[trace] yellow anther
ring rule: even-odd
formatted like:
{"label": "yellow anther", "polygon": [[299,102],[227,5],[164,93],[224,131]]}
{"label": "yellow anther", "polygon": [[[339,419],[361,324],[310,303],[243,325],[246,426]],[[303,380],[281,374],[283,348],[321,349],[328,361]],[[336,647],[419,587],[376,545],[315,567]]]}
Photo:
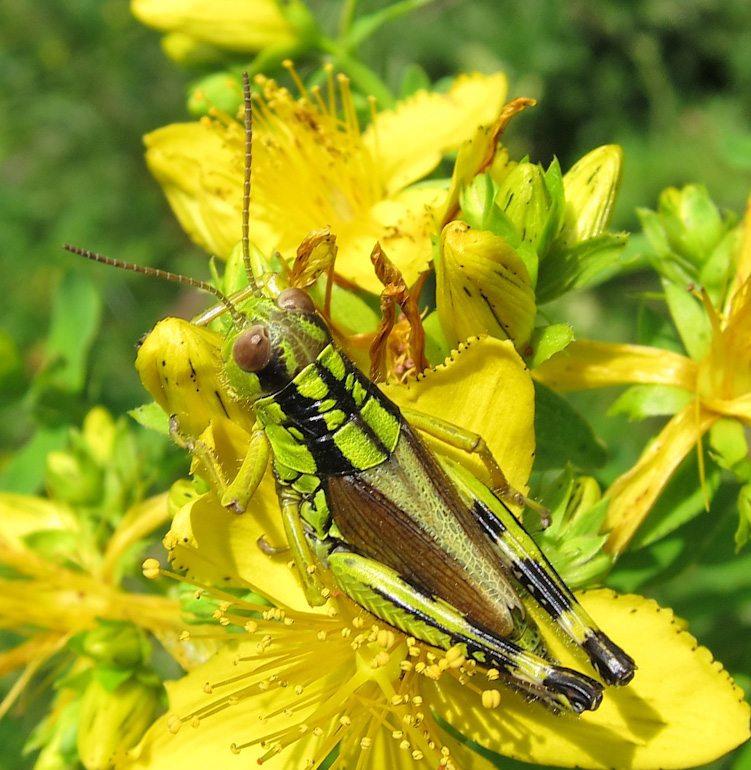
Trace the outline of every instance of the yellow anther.
{"label": "yellow anther", "polygon": [[160,565],[158,560],[154,558],[147,558],[142,565],[142,574],[148,579],[154,579],[158,577],[160,573]]}
{"label": "yellow anther", "polygon": [[483,707],[487,709],[493,709],[498,707],[501,702],[501,692],[495,689],[484,690],[482,694],[481,699]]}
{"label": "yellow anther", "polygon": [[182,721],[179,716],[175,715],[168,716],[167,725],[168,729],[170,733],[175,734],[178,732],[182,724]]}

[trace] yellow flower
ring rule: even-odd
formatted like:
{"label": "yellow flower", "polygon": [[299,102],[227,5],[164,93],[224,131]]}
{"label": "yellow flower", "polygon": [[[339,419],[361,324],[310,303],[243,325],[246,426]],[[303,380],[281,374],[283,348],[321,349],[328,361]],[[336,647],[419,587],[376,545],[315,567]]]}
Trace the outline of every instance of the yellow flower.
{"label": "yellow flower", "polygon": [[[739,744],[748,737],[749,708],[727,674],[668,613],[642,597],[620,597],[606,590],[579,596],[610,636],[636,658],[640,669],[629,687],[607,690],[602,707],[581,717],[556,716],[503,686],[460,655],[457,649],[436,651],[375,619],[340,593],[325,574],[321,576],[330,593],[326,606],[313,610],[307,606],[301,584],[286,553],[270,554],[256,545],[261,537],[272,546],[285,543],[273,483],[268,472],[247,513],[239,517],[222,507],[213,491],[194,497],[178,512],[166,541],[174,567],[186,571],[188,580],[220,603],[215,616],[220,625],[239,630],[211,661],[169,687],[170,705],[121,768],[187,768],[230,762],[230,754],[249,755],[252,761],[280,768],[316,767],[335,750],[339,751],[331,767],[491,768],[490,764],[446,731],[446,723],[488,749],[528,761],[591,768],[679,768],[711,760]],[[529,374],[509,341],[475,339],[452,356],[451,362],[404,384],[384,388],[395,402],[441,416],[452,403],[452,421],[481,432],[514,486],[524,488],[533,460],[533,389]],[[189,376],[195,361],[201,366],[213,358],[217,341],[184,322],[167,319],[148,337],[139,353],[140,374],[158,402],[171,411],[204,415],[191,425],[205,446],[212,447],[225,469],[236,468],[248,445],[248,417],[240,423],[206,407],[216,399],[232,398],[219,372],[204,379]],[[561,642],[544,618],[538,618],[557,658],[565,665],[588,671],[585,656]],[[223,590],[224,586],[242,587],[264,597],[272,606]],[[503,403],[515,405],[502,419],[488,420]]]}
{"label": "yellow flower", "polygon": [[[438,183],[411,186],[436,168],[444,152],[455,148],[475,133],[477,126],[494,122],[506,95],[505,76],[460,76],[446,95],[420,91],[391,111],[375,113],[372,124],[362,132],[358,125],[347,79],[340,77],[338,94],[330,77],[328,98],[315,88],[308,92],[299,84],[302,96],[299,100],[271,80],[262,80],[264,92],[254,112],[253,173],[250,218],[251,240],[267,255],[278,249],[288,260],[308,233],[329,225],[336,234],[339,249],[336,270],[342,277],[376,294],[381,289],[368,259],[377,240],[410,286],[428,265],[432,252],[431,235],[438,233],[432,209],[445,203],[447,190]],[[226,259],[240,237],[243,166],[245,148],[243,126],[225,115],[222,119],[167,126],[146,136],[147,160],[186,232],[207,251]]]}
{"label": "yellow flower", "polygon": [[298,40],[295,30],[281,10],[279,2],[271,0],[133,0],[131,7],[133,13],[143,23],[159,30],[176,34],[234,51],[258,51],[271,46],[290,46]]}
{"label": "yellow flower", "polygon": [[[607,549],[616,554],[625,549],[680,463],[696,447],[700,447],[703,436],[722,418],[732,418],[747,427],[751,425],[751,213],[747,210],[742,244],[738,254],[735,274],[729,282],[721,309],[716,309],[705,291],[701,296],[710,331],[708,347],[698,360],[665,350],[643,346],[577,341],[535,371],[535,377],[556,390],[571,390],[627,384],[670,385],[690,393],[690,400],[670,420],[632,468],[616,480],[609,491],[611,501],[605,526],[611,533]],[[686,341],[700,351],[700,340]]]}

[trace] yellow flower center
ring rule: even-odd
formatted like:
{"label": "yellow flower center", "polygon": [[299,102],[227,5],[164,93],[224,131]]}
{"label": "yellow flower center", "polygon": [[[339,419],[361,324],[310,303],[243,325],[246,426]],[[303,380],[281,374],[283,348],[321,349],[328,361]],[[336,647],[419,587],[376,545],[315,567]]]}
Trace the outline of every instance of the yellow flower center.
{"label": "yellow flower center", "polygon": [[[202,638],[220,639],[225,645],[213,662],[223,656],[223,661],[209,672],[222,674],[205,682],[189,699],[194,706],[183,713],[173,699],[174,712],[167,718],[167,729],[176,734],[185,724],[198,728],[206,719],[225,718],[230,752],[237,754],[255,747],[259,765],[285,750],[305,754],[302,767],[316,767],[338,747],[338,757],[330,767],[342,767],[362,752],[396,752],[417,762],[428,756],[435,766],[448,770],[455,767],[446,738],[424,705],[420,684],[449,674],[474,693],[485,708],[495,708],[500,702],[500,692],[475,685],[471,679],[481,671],[456,648],[439,652],[382,624],[341,595],[330,597],[327,615],[265,607],[209,588],[198,593],[220,599],[214,617],[221,625],[244,629],[245,636],[230,635],[214,630],[183,633],[181,642],[197,642]],[[151,561],[144,565],[144,573],[153,578],[160,571]],[[498,671],[486,671],[488,680],[497,679]],[[231,732],[236,729],[245,734],[231,741]],[[191,581],[173,573],[162,573],[181,581]]]}

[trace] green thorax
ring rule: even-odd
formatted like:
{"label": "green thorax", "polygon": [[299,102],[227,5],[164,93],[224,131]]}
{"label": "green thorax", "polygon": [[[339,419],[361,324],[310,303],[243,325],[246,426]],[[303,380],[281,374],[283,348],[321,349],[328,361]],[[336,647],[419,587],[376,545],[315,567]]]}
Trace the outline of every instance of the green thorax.
{"label": "green thorax", "polygon": [[388,459],[395,448],[400,435],[401,417],[397,407],[333,345],[329,344],[320,353],[315,360],[304,368],[281,391],[255,401],[255,410],[271,445],[276,469],[282,479],[290,478],[290,473],[323,476],[346,475],[374,467]]}

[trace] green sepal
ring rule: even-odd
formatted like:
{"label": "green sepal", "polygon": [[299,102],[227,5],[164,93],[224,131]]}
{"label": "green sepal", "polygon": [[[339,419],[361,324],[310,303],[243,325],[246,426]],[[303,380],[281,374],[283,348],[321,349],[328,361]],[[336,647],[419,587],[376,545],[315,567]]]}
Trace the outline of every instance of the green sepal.
{"label": "green sepal", "polygon": [[532,353],[526,356],[526,351],[523,351],[526,364],[530,369],[534,369],[557,353],[565,349],[574,339],[573,329],[568,324],[560,323],[535,328],[530,339],[528,349]]}
{"label": "green sepal", "polygon": [[115,666],[100,665],[102,666],[95,666],[92,670],[92,681],[96,682],[105,690],[110,693],[114,692],[124,683],[134,676],[134,670]]}
{"label": "green sepal", "polygon": [[113,767],[124,759],[125,752],[139,741],[156,716],[162,701],[162,689],[144,683],[132,675],[112,690],[106,687],[97,679],[92,679],[82,698],[78,737],[78,750],[80,761],[87,770]]}
{"label": "green sepal", "polygon": [[[341,330],[345,330],[350,334],[366,334],[377,328],[381,317],[377,296],[364,292],[354,292],[343,288],[334,283],[331,289],[331,317],[335,325]],[[323,307],[325,302],[327,277],[322,275],[311,288],[309,293],[319,307]]]}
{"label": "green sepal", "polygon": [[545,183],[549,196],[549,204],[548,215],[538,241],[537,250],[541,260],[545,259],[553,243],[559,236],[563,227],[565,212],[565,199],[563,177],[558,159],[554,157],[544,176]]}
{"label": "green sepal", "polygon": [[159,405],[155,402],[151,402],[128,411],[128,415],[144,428],[155,431],[165,436],[169,436],[169,417]]}
{"label": "green sepal", "polygon": [[535,390],[535,434],[537,438],[537,446],[535,458],[535,471],[542,471],[565,467],[569,464],[580,469],[595,469],[603,467],[607,459],[608,454],[604,445],[594,434],[589,424],[582,415],[561,396],[538,382],[534,382]]}
{"label": "green sepal", "polygon": [[620,414],[626,414],[630,420],[642,420],[650,417],[672,415],[676,414],[692,400],[693,396],[691,392],[679,387],[666,385],[633,385],[623,392],[608,410],[608,416],[614,416]]}
{"label": "green sepal", "polygon": [[677,330],[687,353],[695,361],[699,362],[704,358],[712,343],[712,330],[710,321],[702,304],[699,300],[687,291],[685,285],[679,286],[663,278],[662,282],[668,307]]}
{"label": "green sepal", "polygon": [[725,235],[702,265],[699,271],[698,280],[699,285],[705,288],[713,302],[718,305],[727,286],[732,280],[736,267],[735,260],[741,252],[744,230],[742,226],[733,228]]}
{"label": "green sepal", "polygon": [[569,465],[548,485],[541,491],[540,500],[551,511],[551,525],[543,531],[539,527],[539,518],[536,513],[530,511],[525,517],[525,527],[534,533],[535,539],[569,587],[575,589],[597,583],[612,568],[612,556],[602,551],[608,535],[600,533],[607,511],[607,503],[603,501],[599,487],[593,478],[574,478],[573,471]]}
{"label": "green sepal", "polygon": [[435,366],[443,363],[451,353],[451,346],[446,338],[440,323],[440,319],[438,313],[434,310],[427,315],[423,321],[423,329],[425,333],[425,351],[428,361]]}
{"label": "green sepal", "polygon": [[694,518],[705,512],[705,491],[706,501],[710,502],[719,487],[721,479],[721,470],[706,454],[704,464],[704,490],[702,486],[697,453],[692,451],[680,464],[637,532],[628,548],[636,550],[659,540]]}
{"label": "green sepal", "polygon": [[151,655],[152,647],[141,630],[132,624],[127,622],[101,619],[95,629],[77,635],[70,640],[69,645],[74,651],[93,660],[104,667],[130,670],[145,663]]}
{"label": "green sepal", "polygon": [[711,427],[709,433],[709,444],[714,461],[722,468],[726,469],[733,473],[737,481],[742,484],[751,482],[751,458],[749,458],[749,447],[745,426],[736,419],[726,418],[719,418]]}
{"label": "green sepal", "polygon": [[703,264],[723,236],[726,228],[719,211],[711,199],[705,187],[701,185],[691,184],[679,190],[675,188],[667,188],[661,192],[658,204],[658,214],[672,251],[684,258],[697,267]]}
{"label": "green sepal", "polygon": [[546,184],[545,173],[538,164],[522,161],[507,174],[498,187],[495,199],[496,206],[512,221],[516,229],[520,242],[526,242],[533,248],[536,254],[540,253],[539,244],[541,237],[547,233],[546,227],[551,207],[551,198]]}
{"label": "green sepal", "polygon": [[[34,761],[34,770],[65,770],[79,766],[77,742],[78,726],[80,720],[81,698],[75,698],[61,707],[57,703],[35,727],[23,747],[23,754],[26,755],[37,750],[41,751]],[[55,701],[59,701],[61,696],[58,694]]]}
{"label": "green sepal", "polygon": [[540,265],[537,286],[537,299],[539,304],[549,302],[570,291],[590,285],[598,278],[611,277],[626,264],[623,253],[627,240],[627,233],[612,234],[604,233],[568,248],[563,248],[560,241],[554,243],[547,257]]}
{"label": "green sepal", "polygon": [[674,325],[663,315],[657,313],[646,304],[642,304],[639,311],[637,322],[637,340],[639,344],[667,350],[683,355],[685,350],[679,339]]}
{"label": "green sepal", "polygon": [[[229,115],[236,115],[243,101],[242,79],[230,71],[212,72],[212,73],[192,83],[188,88],[187,109],[191,115],[198,118],[209,115],[212,108],[218,109]],[[202,47],[195,50],[196,55],[202,53],[209,54],[213,47],[204,43]]]}
{"label": "green sepal", "polygon": [[50,529],[41,530],[28,534],[24,539],[25,544],[38,556],[56,563],[74,565],[80,555],[81,539],[81,533],[77,531]]}
{"label": "green sepal", "polygon": [[432,84],[429,76],[425,70],[419,65],[415,63],[408,63],[403,71],[399,86],[398,95],[399,100],[403,101],[420,91],[428,91],[432,90]]}

